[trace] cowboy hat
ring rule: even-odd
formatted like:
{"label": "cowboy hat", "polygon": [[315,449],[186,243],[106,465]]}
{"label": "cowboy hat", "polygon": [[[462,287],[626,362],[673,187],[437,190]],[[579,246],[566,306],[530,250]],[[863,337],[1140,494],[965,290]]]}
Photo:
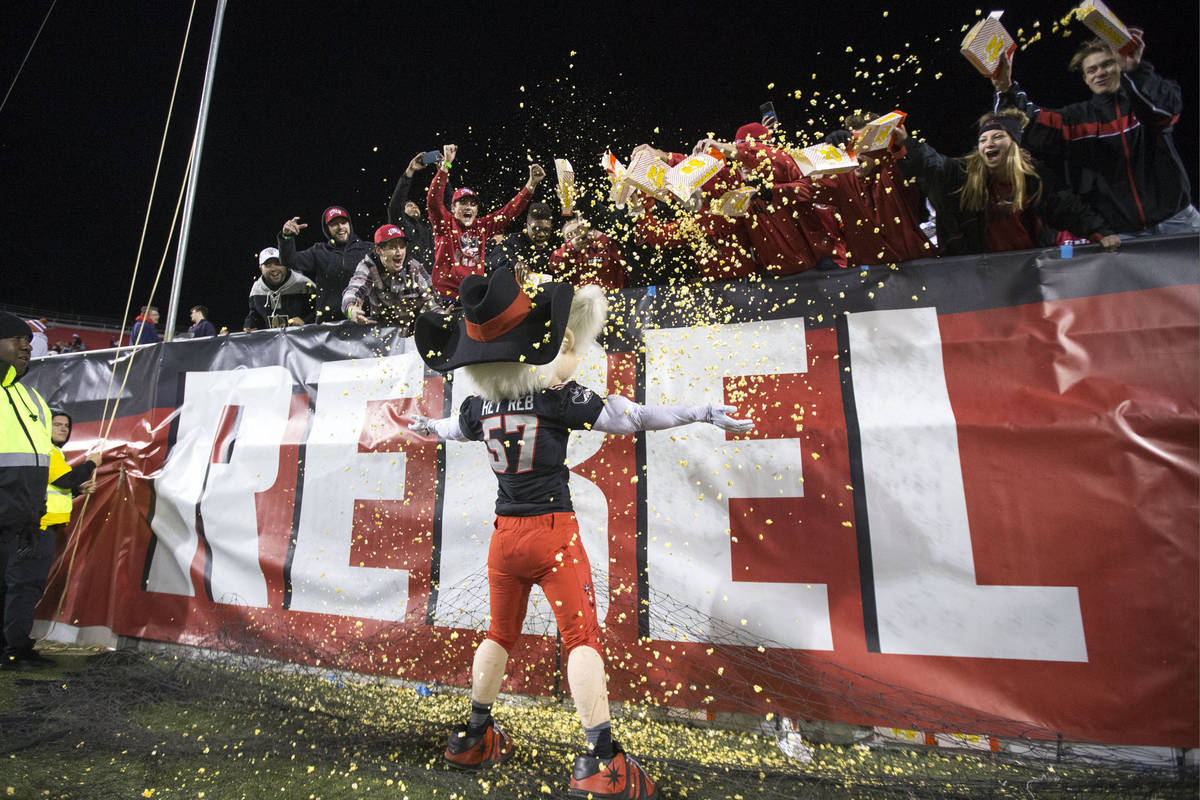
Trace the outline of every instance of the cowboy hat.
{"label": "cowboy hat", "polygon": [[414,332],[417,349],[427,366],[444,373],[469,364],[497,362],[520,362],[538,365],[551,362],[558,354],[570,312],[573,290],[571,284],[556,282],[540,284],[531,296],[523,291],[508,267],[498,267],[489,276],[469,275],[461,282],[459,296],[462,307],[451,312],[427,311],[418,318]]}

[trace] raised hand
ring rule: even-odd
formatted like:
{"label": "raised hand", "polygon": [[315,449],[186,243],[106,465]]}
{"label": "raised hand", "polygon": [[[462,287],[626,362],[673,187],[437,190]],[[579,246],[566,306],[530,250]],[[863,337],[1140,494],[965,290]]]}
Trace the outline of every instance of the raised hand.
{"label": "raised hand", "polygon": [[1145,51],[1144,30],[1137,28],[1128,28],[1135,45],[1133,52],[1127,56],[1120,53],[1115,53],[1118,64],[1122,72],[1126,72],[1130,71],[1139,65]]}
{"label": "raised hand", "polygon": [[300,218],[296,216],[284,222],[282,230],[283,235],[293,237],[297,236],[303,229],[307,227],[307,223],[300,223]]}
{"label": "raised hand", "polygon": [[1012,59],[1007,51],[1002,53],[995,73],[992,75],[991,80],[996,91],[1001,93],[1006,91],[1011,87],[1012,81]]}

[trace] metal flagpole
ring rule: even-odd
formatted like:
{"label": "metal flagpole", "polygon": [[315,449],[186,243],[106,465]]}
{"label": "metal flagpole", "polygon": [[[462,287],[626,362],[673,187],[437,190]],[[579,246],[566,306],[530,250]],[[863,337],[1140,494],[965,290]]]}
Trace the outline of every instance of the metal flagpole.
{"label": "metal flagpole", "polygon": [[187,179],[187,186],[167,315],[163,337],[165,342],[173,339],[176,325],[183,272],[203,143],[217,59],[221,28],[227,0],[218,0],[207,64],[198,119],[194,139],[194,155]]}

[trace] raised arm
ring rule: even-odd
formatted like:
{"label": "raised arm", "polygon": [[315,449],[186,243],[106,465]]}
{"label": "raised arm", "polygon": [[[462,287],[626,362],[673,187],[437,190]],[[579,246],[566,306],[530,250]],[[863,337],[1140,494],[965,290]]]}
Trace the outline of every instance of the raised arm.
{"label": "raised arm", "polygon": [[892,152],[904,176],[921,178],[935,185],[943,188],[961,177],[965,172],[965,168],[959,160],[946,157],[927,144],[913,139],[908,136],[905,126],[897,126]]}
{"label": "raised arm", "polygon": [[530,164],[529,169],[529,178],[516,195],[501,208],[479,218],[476,223],[484,232],[485,237],[502,232],[511,222],[522,214],[528,206],[538,185],[545,177],[545,170],[539,164]]}
{"label": "raised arm", "polygon": [[404,208],[410,197],[411,185],[416,172],[424,169],[427,165],[422,162],[422,154],[418,153],[409,163],[397,182],[388,206],[388,223],[398,224],[405,219]]}
{"label": "raised arm", "polygon": [[735,411],[735,407],[717,404],[694,406],[645,406],[637,404],[620,395],[611,395],[606,398],[604,409],[592,427],[596,430],[613,434],[631,434],[639,431],[668,429],[696,422],[707,422],[727,432],[745,433],[753,429],[754,421],[731,418],[728,414]]}
{"label": "raised arm", "polygon": [[453,217],[450,211],[446,206],[445,193],[445,188],[448,181],[448,174],[457,152],[457,146],[453,144],[448,144],[443,147],[443,159],[430,183],[426,198],[426,209],[435,235],[448,235],[453,229]]}

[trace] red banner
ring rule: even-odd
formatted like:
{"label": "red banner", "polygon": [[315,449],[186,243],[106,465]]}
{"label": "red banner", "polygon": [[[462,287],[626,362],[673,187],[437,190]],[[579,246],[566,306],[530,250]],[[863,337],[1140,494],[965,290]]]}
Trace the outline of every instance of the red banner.
{"label": "red banner", "polygon": [[[568,451],[575,505],[595,575],[614,699],[900,727],[1184,747],[1200,745],[1197,630],[1200,626],[1198,413],[1200,289],[1194,237],[1128,244],[1120,254],[1091,254],[1063,261],[1047,253],[1017,253],[703,288],[635,290],[613,296],[613,329],[581,366],[580,383],[654,404],[727,402],[757,422],[753,433],[736,438],[704,425],[625,437],[578,431]],[[95,626],[125,636],[215,646],[378,674],[466,685],[472,649],[486,628],[486,552],[496,485],[479,443],[436,444],[408,433],[403,416],[452,414],[471,387],[425,371],[410,342],[387,330],[341,324],[176,343],[51,359],[35,365],[28,379],[77,418],[70,456],[96,443],[112,368],[129,373],[95,493],[61,554],[39,613],[61,635]],[[511,658],[506,690],[547,695],[557,687],[552,617],[536,594],[520,651]]]}

